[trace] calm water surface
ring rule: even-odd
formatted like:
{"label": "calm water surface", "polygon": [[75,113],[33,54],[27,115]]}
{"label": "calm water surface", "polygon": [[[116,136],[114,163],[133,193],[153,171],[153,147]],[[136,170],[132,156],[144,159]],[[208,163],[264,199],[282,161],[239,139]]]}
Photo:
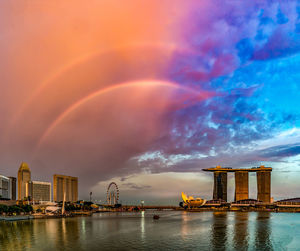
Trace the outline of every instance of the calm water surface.
{"label": "calm water surface", "polygon": [[62,219],[45,219],[14,222],[0,222],[0,250],[102,250],[300,250],[300,214],[292,213],[268,213],[246,212],[228,212],[216,213],[210,212],[194,213],[170,211],[158,213],[162,217],[158,220],[153,220],[154,212],[127,213],[107,213],[95,214],[91,217],[81,217]]}

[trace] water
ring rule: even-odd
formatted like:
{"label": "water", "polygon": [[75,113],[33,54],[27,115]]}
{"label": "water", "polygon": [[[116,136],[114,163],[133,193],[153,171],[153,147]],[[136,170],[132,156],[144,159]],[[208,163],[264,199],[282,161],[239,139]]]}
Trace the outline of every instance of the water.
{"label": "water", "polygon": [[[219,213],[207,212],[195,213],[171,211],[163,212],[155,212],[124,213],[107,213],[95,214],[91,217],[80,217],[60,219],[43,219],[14,222],[0,222],[0,250],[97,250],[240,250],[300,250],[300,214],[294,213],[237,212],[223,212]],[[158,220],[153,220],[153,213],[157,213],[162,217]]]}

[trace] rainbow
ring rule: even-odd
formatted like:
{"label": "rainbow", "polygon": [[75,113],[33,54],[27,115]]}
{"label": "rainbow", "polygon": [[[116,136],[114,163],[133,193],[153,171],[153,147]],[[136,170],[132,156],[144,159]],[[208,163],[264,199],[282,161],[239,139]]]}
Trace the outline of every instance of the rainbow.
{"label": "rainbow", "polygon": [[69,114],[73,112],[81,106],[102,95],[113,91],[121,88],[138,87],[146,87],[157,86],[173,88],[177,89],[181,89],[196,96],[203,98],[203,99],[207,97],[206,93],[202,94],[191,88],[185,87],[175,83],[164,81],[144,80],[139,81],[122,83],[111,86],[98,90],[79,100],[75,103],[70,106],[57,117],[50,125],[43,134],[38,142],[36,149],[39,149],[42,144],[49,135],[61,121],[65,119]]}
{"label": "rainbow", "polygon": [[162,48],[169,51],[171,53],[176,50],[180,52],[187,53],[195,53],[191,50],[186,48],[181,48],[173,44],[157,43],[153,44],[143,43],[132,43],[130,44],[123,45],[119,47],[115,47],[108,49],[95,51],[91,53],[87,53],[79,57],[68,63],[63,65],[43,81],[30,96],[19,109],[12,120],[13,124],[16,122],[21,115],[32,102],[37,97],[52,83],[67,72],[71,70],[77,66],[83,64],[87,62],[93,58],[103,55],[107,53],[111,53],[123,49],[140,47],[141,48]]}

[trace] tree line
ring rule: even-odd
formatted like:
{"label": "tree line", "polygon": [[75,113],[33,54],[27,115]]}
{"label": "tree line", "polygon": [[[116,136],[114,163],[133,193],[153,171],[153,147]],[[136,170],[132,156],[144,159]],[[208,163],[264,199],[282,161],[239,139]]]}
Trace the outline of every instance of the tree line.
{"label": "tree line", "polygon": [[6,213],[7,214],[16,214],[25,213],[29,213],[33,211],[33,209],[31,205],[14,205],[10,206],[4,205],[0,205],[0,214]]}

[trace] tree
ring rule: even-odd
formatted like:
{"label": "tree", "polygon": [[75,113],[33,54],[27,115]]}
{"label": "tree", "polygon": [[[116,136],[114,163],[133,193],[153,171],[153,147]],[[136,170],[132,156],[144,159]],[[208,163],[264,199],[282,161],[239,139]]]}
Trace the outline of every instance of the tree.
{"label": "tree", "polygon": [[34,211],[33,210],[32,206],[30,205],[24,205],[20,207],[22,208],[20,209],[22,209],[27,213]]}
{"label": "tree", "polygon": [[0,205],[0,213],[7,213],[8,211],[8,206],[6,205]]}

